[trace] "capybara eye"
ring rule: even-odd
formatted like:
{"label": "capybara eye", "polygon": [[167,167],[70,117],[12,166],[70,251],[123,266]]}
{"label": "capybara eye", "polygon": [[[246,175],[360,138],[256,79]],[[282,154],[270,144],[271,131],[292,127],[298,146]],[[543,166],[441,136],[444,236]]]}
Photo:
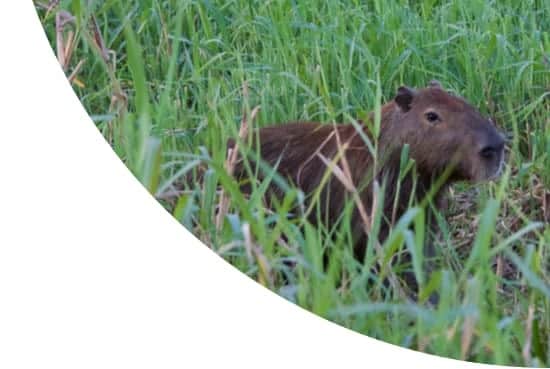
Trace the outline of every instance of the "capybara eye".
{"label": "capybara eye", "polygon": [[426,116],[426,118],[430,123],[434,123],[438,121],[439,119],[439,117],[437,113],[433,112],[427,112],[425,116]]}

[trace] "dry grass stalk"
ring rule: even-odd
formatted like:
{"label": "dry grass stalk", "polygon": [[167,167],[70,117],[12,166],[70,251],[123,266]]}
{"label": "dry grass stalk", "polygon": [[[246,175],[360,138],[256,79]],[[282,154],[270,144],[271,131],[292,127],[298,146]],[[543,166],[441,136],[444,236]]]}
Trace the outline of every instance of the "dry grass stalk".
{"label": "dry grass stalk", "polygon": [[236,241],[230,241],[230,242],[219,247],[217,251],[217,254],[223,257],[229,252],[233,250],[239,246],[239,243]]}
{"label": "dry grass stalk", "polygon": [[[67,11],[62,10],[55,14],[55,31],[56,41],[55,50],[58,61],[64,72],[69,75],[68,79],[71,84],[75,84],[80,87],[85,86],[77,77],[85,61],[84,59],[80,60],[74,69],[69,73],[72,58],[77,44],[77,40],[73,29],[67,29],[67,25],[75,23],[75,17]],[[46,18],[50,12],[59,5],[59,1],[51,1],[47,4],[39,3],[35,4],[40,8],[46,9]]]}
{"label": "dry grass stalk", "polygon": [[253,249],[252,241],[252,237],[250,233],[250,224],[246,223],[242,225],[242,230],[244,238],[244,244],[247,258],[250,265],[253,261],[253,257],[252,253],[253,253],[252,249]]}
{"label": "dry grass stalk", "polygon": [[80,60],[79,62],[68,77],[68,79],[70,83],[74,83],[76,80],[78,74],[82,68],[84,64],[85,60]]}
{"label": "dry grass stalk", "polygon": [[530,303],[528,310],[528,315],[525,330],[525,342],[524,346],[522,350],[522,355],[526,366],[531,366],[531,352],[532,338],[532,334],[534,315],[535,307]]}
{"label": "dry grass stalk", "polygon": [[[238,134],[239,140],[236,141],[234,147],[228,150],[227,158],[225,164],[225,171],[231,176],[233,175],[238,158],[239,141],[245,140],[248,134],[249,128],[252,124],[256,116],[260,109],[260,106],[257,106],[251,110],[250,117],[247,117],[246,112],[243,112],[243,116]],[[215,219],[216,229],[220,230],[223,224],[223,221],[229,208],[230,199],[222,188],[218,208],[218,212]],[[248,89],[246,83],[243,86],[243,95],[246,99],[248,96]]]}
{"label": "dry grass stalk", "polygon": [[[128,109],[128,96],[124,91],[116,75],[116,53],[108,48],[100,31],[96,18],[92,15],[89,21],[89,27],[91,35],[91,44],[94,45],[104,64],[110,79],[112,91],[109,112],[112,112],[122,120]],[[112,142],[114,138],[114,129],[112,119],[108,124],[109,129],[107,136],[108,141]],[[120,134],[119,140],[123,141],[123,136]]]}
{"label": "dry grass stalk", "polygon": [[112,51],[105,46],[105,43],[100,31],[96,18],[92,15],[90,18],[90,22],[89,26],[92,34],[93,43],[97,48],[105,64],[110,65],[110,56]]}
{"label": "dry grass stalk", "polygon": [[462,331],[461,342],[461,357],[460,355],[461,360],[466,360],[468,356],[472,343],[474,335],[475,329],[476,320],[477,320],[475,316],[470,314],[465,318]]}
{"label": "dry grass stalk", "polygon": [[334,135],[336,131],[332,131],[327,137],[319,146],[314,152],[312,155],[311,155],[302,163],[298,169],[297,176],[297,183],[300,184],[301,182],[301,177],[303,169],[312,161],[315,157],[316,156],[320,155],[320,153],[323,147],[331,140]]}
{"label": "dry grass stalk", "polygon": [[56,15],[55,23],[56,21],[56,53],[58,61],[64,71],[68,72],[75,47],[75,36],[73,30],[69,30],[65,36],[66,25],[75,23],[75,19],[73,15],[66,11],[59,11]]}
{"label": "dry grass stalk", "polygon": [[272,273],[272,269],[267,259],[260,248],[253,242],[249,224],[245,223],[242,227],[244,238],[244,245],[248,261],[251,265],[254,261],[258,266],[258,282],[264,286],[272,288],[274,284]]}
{"label": "dry grass stalk", "polygon": [[108,48],[100,31],[96,18],[92,15],[90,18],[89,28],[90,28],[92,43],[96,48],[102,59],[105,65],[110,78],[113,92],[112,91],[111,102],[109,110],[116,112],[117,115],[122,116],[127,111],[128,103],[128,97],[122,88],[120,83],[116,76],[116,53]]}
{"label": "dry grass stalk", "polygon": [[368,216],[365,208],[363,203],[360,198],[358,189],[353,182],[351,171],[347,158],[344,154],[348,146],[348,143],[344,146],[341,141],[339,133],[336,130],[336,136],[337,144],[339,152],[342,152],[341,159],[343,169],[344,173],[349,180],[352,188],[352,193],[354,201],[356,204],[362,220],[365,232],[369,233],[372,227],[372,223]]}
{"label": "dry grass stalk", "polygon": [[45,17],[46,19],[50,13],[60,4],[60,0],[51,0],[47,3],[41,2],[35,2],[35,5],[39,8],[46,10]]}
{"label": "dry grass stalk", "polygon": [[500,280],[502,279],[503,275],[504,262],[503,257],[502,255],[497,255],[496,258],[496,285],[496,290],[498,291],[502,291],[502,288]]}
{"label": "dry grass stalk", "polygon": [[[356,205],[363,223],[363,230],[368,236],[372,228],[372,221],[374,218],[374,212],[377,207],[379,192],[378,184],[375,180],[374,185],[374,192],[372,209],[373,215],[369,217],[362,201],[358,190],[354,183],[349,164],[345,153],[349,145],[348,143],[343,143],[335,126],[333,133],[329,137],[335,134],[338,150],[337,154],[333,160],[329,160],[319,152],[322,146],[316,152],[316,154],[332,173],[342,184],[351,195]],[[389,281],[393,288],[402,298],[406,299],[409,297],[402,288],[397,277],[393,271],[390,260],[386,265],[381,265],[383,273],[387,273]],[[374,244],[379,260],[383,260],[383,252],[382,247],[377,240]],[[341,163],[341,168],[338,164],[339,160]]]}

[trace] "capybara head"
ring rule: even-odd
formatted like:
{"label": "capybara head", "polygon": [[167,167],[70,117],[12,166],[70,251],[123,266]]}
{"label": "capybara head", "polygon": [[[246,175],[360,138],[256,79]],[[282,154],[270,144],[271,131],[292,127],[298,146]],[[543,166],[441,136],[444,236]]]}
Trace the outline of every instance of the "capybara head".
{"label": "capybara head", "polygon": [[426,88],[418,89],[403,86],[398,89],[394,102],[397,107],[395,114],[400,114],[399,119],[391,119],[395,127],[387,127],[389,140],[397,139],[401,143],[407,143],[410,147],[410,155],[417,163],[418,169],[440,175],[447,168],[451,169],[450,177],[455,180],[482,181],[492,179],[500,175],[503,164],[504,139],[489,118],[483,117],[480,112],[464,100],[445,91],[437,81],[432,81]]}

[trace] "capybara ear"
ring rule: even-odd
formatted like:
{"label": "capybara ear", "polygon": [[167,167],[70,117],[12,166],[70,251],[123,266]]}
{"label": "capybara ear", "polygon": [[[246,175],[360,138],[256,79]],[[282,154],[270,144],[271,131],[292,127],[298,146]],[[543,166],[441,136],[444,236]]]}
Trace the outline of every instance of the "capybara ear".
{"label": "capybara ear", "polygon": [[444,89],[439,81],[434,79],[435,80],[431,80],[428,84],[428,87],[431,88],[435,88]]}
{"label": "capybara ear", "polygon": [[411,104],[416,93],[416,91],[412,88],[406,86],[402,86],[397,89],[397,94],[394,99],[397,104],[403,112],[407,112],[411,108]]}

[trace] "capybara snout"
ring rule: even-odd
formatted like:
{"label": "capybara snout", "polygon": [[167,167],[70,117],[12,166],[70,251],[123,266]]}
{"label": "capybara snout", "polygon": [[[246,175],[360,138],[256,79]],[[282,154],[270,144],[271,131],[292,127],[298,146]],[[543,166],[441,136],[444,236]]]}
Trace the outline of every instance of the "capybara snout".
{"label": "capybara snout", "polygon": [[485,169],[483,174],[477,178],[479,180],[492,179],[497,177],[501,174],[504,163],[504,151],[505,141],[502,135],[499,132],[490,134],[487,143],[480,148],[479,155]]}

